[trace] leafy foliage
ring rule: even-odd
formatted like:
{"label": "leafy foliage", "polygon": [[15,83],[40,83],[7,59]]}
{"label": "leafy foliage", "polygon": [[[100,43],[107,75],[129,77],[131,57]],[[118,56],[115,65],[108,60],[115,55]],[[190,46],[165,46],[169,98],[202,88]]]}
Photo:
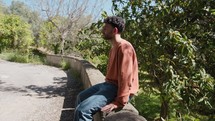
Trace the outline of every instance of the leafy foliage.
{"label": "leafy foliage", "polygon": [[60,52],[60,47],[59,49],[60,44],[59,46],[60,42],[58,41],[60,41],[58,37],[59,35],[58,31],[55,29],[57,29],[51,22],[45,21],[42,26],[40,30],[39,39],[38,45],[41,47],[47,48],[49,50],[54,50],[54,53],[57,54]]}
{"label": "leafy foliage", "polygon": [[[78,35],[80,41],[76,46],[76,47],[81,53],[84,58],[90,61],[95,64],[96,64],[97,67],[104,75],[106,71],[107,61],[107,56],[110,48],[110,44],[106,41],[102,39],[101,38],[101,33],[100,31],[103,24],[101,20],[100,19],[97,23],[93,23],[89,28],[86,28],[81,31],[80,30],[79,37]],[[106,15],[105,11],[103,14],[104,18]]]}
{"label": "leafy foliage", "polygon": [[20,49],[25,52],[26,51],[27,51],[29,46],[33,43],[32,33],[33,32],[29,29],[30,25],[20,19],[21,18],[15,15],[0,15],[2,16],[0,19],[0,35],[1,33],[0,40],[0,50],[7,49],[12,49],[10,48],[16,49]]}
{"label": "leafy foliage", "polygon": [[60,63],[60,65],[63,70],[67,70],[70,69],[70,63],[64,60],[63,59]]}
{"label": "leafy foliage", "polygon": [[0,0],[0,14],[4,13],[8,10],[7,9],[5,5],[2,0]]}
{"label": "leafy foliage", "polygon": [[[195,112],[206,115],[214,115],[215,108],[214,97],[215,88],[214,73],[215,40],[214,25],[215,16],[214,15],[214,0],[192,0],[188,1],[172,0],[129,0],[131,1],[123,0],[119,0],[117,1],[113,1],[113,6],[115,15],[122,16],[126,21],[126,30],[122,36],[132,43],[137,53],[138,57],[140,74],[141,88],[148,93],[152,93],[160,97],[160,119],[167,119],[173,116],[178,116],[180,120],[188,114],[191,115]],[[90,35],[84,39],[82,45],[87,48],[79,47],[82,51],[89,51],[92,53],[87,53],[89,58],[102,55],[107,55],[108,51],[108,46],[105,44],[101,45],[103,40],[92,38],[91,33],[82,33]],[[90,30],[98,32],[101,27],[101,20],[97,24],[93,24]],[[177,115],[170,115],[170,112],[173,112]],[[93,36],[98,37],[98,34],[95,33]],[[98,50],[103,50],[98,52]]]}
{"label": "leafy foliage", "polygon": [[42,64],[47,64],[45,59],[45,55],[39,52],[39,51],[35,49],[31,49],[30,48],[29,53],[25,53],[18,51],[20,50],[15,50],[11,49],[9,50],[4,51],[0,54],[0,58],[8,61],[23,63],[27,63]]}
{"label": "leafy foliage", "polygon": [[34,10],[34,11],[28,6],[23,2],[19,1],[12,1],[11,5],[8,7],[5,13],[10,14],[16,15],[20,17],[22,20],[31,25],[30,27],[31,31],[33,31],[34,38],[35,44],[38,40],[40,25],[42,20],[39,15],[39,12]]}

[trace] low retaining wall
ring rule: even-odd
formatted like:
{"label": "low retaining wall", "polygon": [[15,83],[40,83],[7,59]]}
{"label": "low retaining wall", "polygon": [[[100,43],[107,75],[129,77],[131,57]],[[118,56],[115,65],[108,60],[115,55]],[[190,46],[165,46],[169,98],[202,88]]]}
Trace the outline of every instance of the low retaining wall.
{"label": "low retaining wall", "polygon": [[[61,65],[59,64],[63,61],[67,61],[65,62],[70,63],[70,67],[75,71],[80,74],[80,78],[82,82],[85,89],[91,87],[91,86],[99,83],[104,82],[105,76],[89,62],[79,57],[71,56],[65,56],[49,54],[46,54],[46,58],[48,63],[56,65]],[[129,103],[122,109],[114,112],[109,113],[111,114],[106,114],[99,112],[98,113],[94,115],[94,120],[97,121],[103,121],[101,120],[108,121],[147,121],[143,117],[138,115],[138,111]]]}

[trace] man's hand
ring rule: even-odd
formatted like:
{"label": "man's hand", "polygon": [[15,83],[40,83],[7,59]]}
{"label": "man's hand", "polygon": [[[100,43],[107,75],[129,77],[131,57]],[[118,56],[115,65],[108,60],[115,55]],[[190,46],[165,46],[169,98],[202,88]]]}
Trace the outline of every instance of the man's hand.
{"label": "man's hand", "polygon": [[112,110],[118,108],[118,106],[112,103],[109,104],[101,108],[101,111],[107,113],[111,112]]}

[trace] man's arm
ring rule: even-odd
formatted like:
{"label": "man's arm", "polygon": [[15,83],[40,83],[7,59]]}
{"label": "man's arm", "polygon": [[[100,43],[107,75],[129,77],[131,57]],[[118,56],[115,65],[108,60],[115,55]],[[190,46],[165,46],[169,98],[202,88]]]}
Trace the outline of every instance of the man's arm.
{"label": "man's arm", "polygon": [[133,71],[133,58],[132,58],[134,53],[132,47],[128,46],[130,45],[125,44],[120,47],[118,51],[118,85],[118,90],[116,100],[102,108],[101,111],[108,112],[119,107],[122,107],[128,102],[130,93],[129,91],[131,86],[131,82],[133,77],[132,73]]}

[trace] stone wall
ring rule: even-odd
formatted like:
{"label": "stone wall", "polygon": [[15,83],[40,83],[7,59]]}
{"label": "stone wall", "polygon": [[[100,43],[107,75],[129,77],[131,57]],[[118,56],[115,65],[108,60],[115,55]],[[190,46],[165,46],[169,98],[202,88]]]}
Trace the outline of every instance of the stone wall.
{"label": "stone wall", "polygon": [[[105,78],[103,74],[90,63],[87,61],[79,57],[71,56],[65,56],[49,54],[46,54],[47,60],[48,63],[56,65],[61,65],[59,64],[63,61],[67,61],[65,62],[70,63],[70,67],[76,72],[79,73],[80,77],[81,80],[85,89],[88,88],[93,85],[103,82]],[[138,115],[138,112],[129,102],[124,108],[117,111],[114,111],[109,114],[106,114],[99,112],[95,115],[94,116],[94,120],[97,121],[103,121],[101,120],[108,121],[147,121],[143,117]]]}

